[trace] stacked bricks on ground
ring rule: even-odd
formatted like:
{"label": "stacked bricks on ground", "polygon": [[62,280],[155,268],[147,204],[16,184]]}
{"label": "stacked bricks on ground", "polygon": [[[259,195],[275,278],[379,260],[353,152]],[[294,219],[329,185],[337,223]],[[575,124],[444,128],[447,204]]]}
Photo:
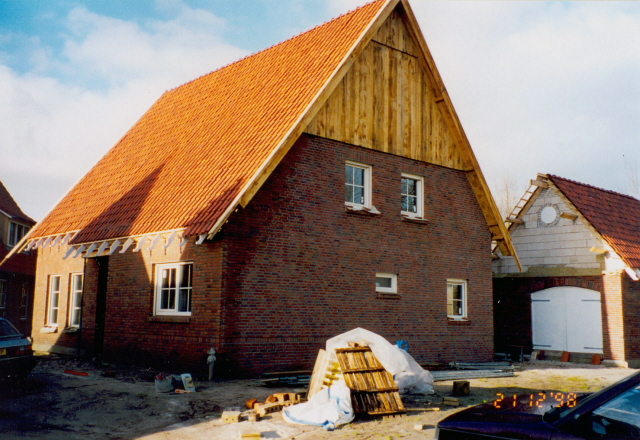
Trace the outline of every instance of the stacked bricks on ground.
{"label": "stacked bricks on ground", "polygon": [[[206,372],[206,350],[213,346],[217,351],[216,373],[254,374],[269,370],[312,368],[318,351],[330,337],[359,326],[392,340],[405,339],[418,362],[491,360],[493,355],[493,334],[489,245],[491,236],[464,172],[377,152],[309,135],[302,136],[245,210],[236,213],[215,240],[196,247],[192,240],[182,249],[175,242],[170,248],[110,255],[104,345],[106,359],[180,367],[201,376]],[[90,259],[62,259],[67,247],[39,249],[38,289],[46,292],[49,275],[62,274],[60,322],[66,322],[68,307],[66,294],[71,274],[87,268],[84,293],[82,347],[90,352],[97,280],[97,263]],[[192,317],[153,317],[154,264],[175,261],[194,261]],[[344,208],[344,160],[353,160],[373,165],[372,202],[382,215],[347,213]],[[408,171],[425,176],[425,216],[430,222],[421,224],[404,221],[399,211],[399,173]],[[446,282],[449,277],[468,281],[468,321],[450,321],[446,315]],[[40,334],[39,329],[46,322],[44,297],[34,316],[34,345],[77,348],[79,334]],[[398,273],[398,297],[382,298],[375,293],[375,272]]]}

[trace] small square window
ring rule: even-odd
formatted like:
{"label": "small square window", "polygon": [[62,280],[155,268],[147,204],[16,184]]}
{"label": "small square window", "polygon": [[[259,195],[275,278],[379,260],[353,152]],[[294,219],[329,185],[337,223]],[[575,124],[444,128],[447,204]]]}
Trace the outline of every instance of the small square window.
{"label": "small square window", "polygon": [[371,168],[372,167],[352,162],[346,162],[345,167],[345,204],[350,206],[361,207],[371,207]]}
{"label": "small square window", "polygon": [[423,193],[423,177],[417,176],[402,173],[401,178],[401,213],[407,217],[422,218],[424,211],[423,202],[424,198]]}
{"label": "small square window", "polygon": [[376,273],[376,292],[387,293],[397,293],[397,274],[380,273]]}
{"label": "small square window", "polygon": [[175,263],[173,264],[165,264],[156,266],[156,284],[155,315],[180,315],[191,316],[191,303],[192,281],[193,263]]}
{"label": "small square window", "polygon": [[467,289],[467,284],[465,280],[448,279],[447,282],[447,315],[449,318],[460,319],[467,317],[466,305]]}
{"label": "small square window", "polygon": [[7,296],[8,290],[8,284],[6,280],[1,280],[0,278],[0,316],[4,316],[4,310],[6,307]]}

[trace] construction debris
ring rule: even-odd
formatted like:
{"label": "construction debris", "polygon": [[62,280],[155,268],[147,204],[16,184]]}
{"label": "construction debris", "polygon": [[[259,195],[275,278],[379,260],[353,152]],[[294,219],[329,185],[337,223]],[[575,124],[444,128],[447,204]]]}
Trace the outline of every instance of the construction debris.
{"label": "construction debris", "polygon": [[458,370],[490,370],[511,371],[515,370],[514,366],[508,362],[486,362],[478,363],[456,362],[452,362],[448,365],[452,368]]}
{"label": "construction debris", "polygon": [[459,405],[459,401],[457,398],[449,397],[444,397],[443,400],[442,404],[448,406],[458,407]]}
{"label": "construction debris", "polygon": [[222,419],[223,423],[227,424],[231,423],[235,423],[239,422],[241,413],[240,411],[224,411],[222,414]]}
{"label": "construction debris", "polygon": [[335,382],[341,378],[340,368],[337,362],[332,362],[329,355],[326,351],[321,349],[318,354],[311,377],[307,394],[307,398],[309,398],[315,394],[323,388],[328,388]]}
{"label": "construction debris", "polygon": [[440,381],[444,381],[472,379],[484,378],[507,377],[514,377],[515,375],[513,371],[487,370],[470,370],[466,371],[462,370],[457,370],[453,371],[449,370],[450,371],[438,371],[432,372],[433,380],[437,382]]}
{"label": "construction debris", "polygon": [[454,381],[453,383],[452,394],[454,396],[468,396],[470,393],[470,385],[468,381]]}

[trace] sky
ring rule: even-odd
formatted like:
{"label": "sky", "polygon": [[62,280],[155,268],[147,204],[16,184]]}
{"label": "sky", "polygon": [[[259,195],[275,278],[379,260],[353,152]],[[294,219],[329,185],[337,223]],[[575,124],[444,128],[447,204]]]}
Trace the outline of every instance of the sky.
{"label": "sky", "polygon": [[[40,221],[67,191],[119,140],[163,92],[286,39],[365,3],[357,0],[93,0],[0,0],[0,178],[26,214]],[[499,193],[501,183],[511,178],[522,193],[537,173],[550,173],[620,192],[629,192],[630,175],[640,168],[640,2],[437,2],[412,0],[411,5],[487,181]]]}

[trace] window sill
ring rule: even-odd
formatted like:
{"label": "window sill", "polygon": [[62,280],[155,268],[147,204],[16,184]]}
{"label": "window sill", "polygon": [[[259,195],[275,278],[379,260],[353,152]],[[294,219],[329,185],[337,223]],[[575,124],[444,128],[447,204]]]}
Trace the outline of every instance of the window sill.
{"label": "window sill", "polygon": [[408,222],[420,224],[428,224],[428,219],[421,217],[415,217],[404,214],[402,214],[402,220]]}
{"label": "window sill", "polygon": [[373,215],[381,215],[380,211],[379,211],[373,206],[369,207],[356,205],[356,206],[345,204],[345,212],[352,214]]}
{"label": "window sill", "polygon": [[56,333],[58,332],[58,328],[57,325],[48,325],[44,327],[43,326],[40,330],[40,333]]}
{"label": "window sill", "polygon": [[62,329],[62,333],[76,333],[79,331],[79,327],[71,326],[73,327],[68,327],[63,330]]}
{"label": "window sill", "polygon": [[167,323],[182,323],[186,324],[190,323],[191,316],[182,316],[160,315],[150,316],[147,319],[148,322]]}
{"label": "window sill", "polygon": [[456,326],[463,325],[470,325],[471,323],[472,322],[465,318],[461,319],[448,318],[448,325],[452,325]]}
{"label": "window sill", "polygon": [[398,293],[382,292],[376,292],[377,294],[376,298],[381,299],[401,299],[402,295]]}

